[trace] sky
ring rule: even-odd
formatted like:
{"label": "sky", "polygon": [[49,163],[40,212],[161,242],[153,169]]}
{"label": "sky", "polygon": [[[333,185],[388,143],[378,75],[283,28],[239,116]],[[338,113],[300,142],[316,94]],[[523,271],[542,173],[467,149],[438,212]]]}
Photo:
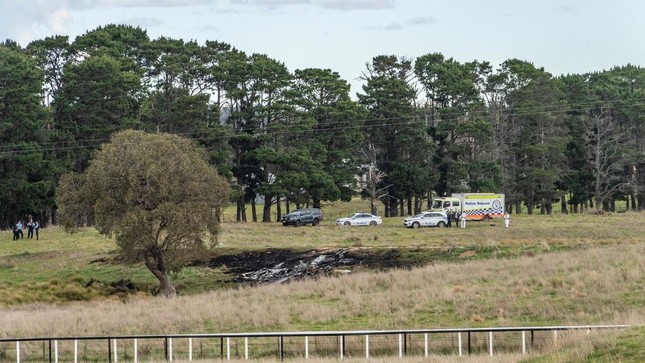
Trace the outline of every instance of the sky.
{"label": "sky", "polygon": [[645,57],[645,1],[639,0],[316,0],[0,0],[0,41],[10,39],[24,46],[34,40],[56,35],[68,35],[71,42],[78,36],[107,24],[123,24],[142,27],[153,40],[161,36],[204,44],[207,39],[225,42],[248,54],[261,53],[283,63],[291,70],[310,68],[332,69],[352,85],[352,94],[362,91],[359,78],[374,56],[393,55],[411,58],[437,52],[463,63],[475,60],[487,61],[497,68],[505,60],[515,58],[528,61],[555,75],[599,71],[628,64],[645,65]]}

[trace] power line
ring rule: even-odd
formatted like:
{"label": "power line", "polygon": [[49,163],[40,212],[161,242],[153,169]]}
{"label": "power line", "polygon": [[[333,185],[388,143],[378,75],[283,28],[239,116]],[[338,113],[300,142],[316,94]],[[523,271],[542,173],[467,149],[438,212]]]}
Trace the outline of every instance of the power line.
{"label": "power line", "polygon": [[[212,137],[196,137],[206,129],[194,132],[176,133],[178,135],[190,138],[197,141],[216,140],[227,140],[244,137],[258,137],[265,136],[274,137],[304,134],[310,133],[333,132],[356,129],[369,129],[389,126],[394,127],[400,127],[426,122],[422,118],[424,114],[419,114],[402,117],[363,119],[361,123],[317,129],[310,129],[296,130],[290,129],[279,131],[272,131],[266,127],[261,129],[265,133],[244,134],[242,129],[242,135],[234,133]],[[94,149],[109,141],[109,137],[79,140],[68,140],[38,143],[31,142],[28,147],[23,143],[0,146],[0,156],[15,154],[26,154],[46,152]],[[616,110],[634,107],[645,107],[645,98],[642,103],[624,104],[621,100],[603,101],[594,101],[586,103],[570,104],[564,103],[555,105],[551,110],[547,106],[537,106],[512,109],[514,117],[519,117],[544,114],[588,111],[593,108],[604,107],[611,107]],[[459,114],[449,117],[441,118],[439,122],[455,122],[465,117],[474,118],[483,118],[491,113],[490,109],[472,111],[460,110]],[[83,131],[100,131],[100,128],[88,128]],[[279,125],[275,126],[287,128],[291,125]],[[38,145],[38,150],[34,150],[34,144]],[[448,108],[436,110],[440,112]],[[504,113],[510,109],[502,109]]]}

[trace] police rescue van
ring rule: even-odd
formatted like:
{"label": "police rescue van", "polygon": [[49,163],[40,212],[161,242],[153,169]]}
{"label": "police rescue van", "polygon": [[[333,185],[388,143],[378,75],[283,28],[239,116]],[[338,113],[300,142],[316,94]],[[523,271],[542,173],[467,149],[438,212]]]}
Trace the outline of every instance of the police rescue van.
{"label": "police rescue van", "polygon": [[449,197],[438,197],[433,199],[431,210],[436,211],[465,213],[467,220],[487,220],[491,218],[502,217],[504,214],[504,194],[488,193],[454,193]]}

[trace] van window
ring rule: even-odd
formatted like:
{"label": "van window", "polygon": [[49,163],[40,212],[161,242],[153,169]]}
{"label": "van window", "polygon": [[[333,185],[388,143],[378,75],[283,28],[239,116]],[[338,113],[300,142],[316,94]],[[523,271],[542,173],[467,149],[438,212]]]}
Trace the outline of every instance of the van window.
{"label": "van window", "polygon": [[460,205],[460,201],[454,201],[453,200],[452,205],[458,207]]}
{"label": "van window", "polygon": [[444,208],[446,208],[450,207],[450,201],[445,201],[443,205]]}

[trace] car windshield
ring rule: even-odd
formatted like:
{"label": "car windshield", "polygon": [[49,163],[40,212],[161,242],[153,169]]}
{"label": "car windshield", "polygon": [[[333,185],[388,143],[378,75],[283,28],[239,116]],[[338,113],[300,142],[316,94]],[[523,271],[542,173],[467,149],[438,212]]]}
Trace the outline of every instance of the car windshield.
{"label": "car windshield", "polygon": [[300,215],[302,213],[299,211],[295,211],[290,213],[286,216],[290,216],[291,217]]}

